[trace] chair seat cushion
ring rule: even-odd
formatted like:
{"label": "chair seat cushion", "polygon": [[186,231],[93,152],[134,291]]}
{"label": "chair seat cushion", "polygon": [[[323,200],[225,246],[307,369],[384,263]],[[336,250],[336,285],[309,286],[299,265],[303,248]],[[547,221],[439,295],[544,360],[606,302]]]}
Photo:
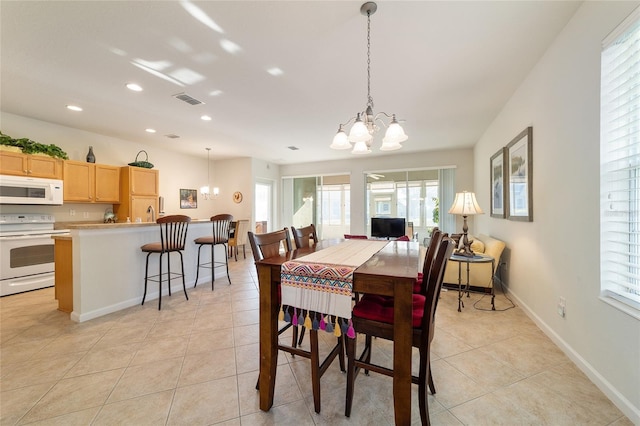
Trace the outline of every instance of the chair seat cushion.
{"label": "chair seat cushion", "polygon": [[195,239],[194,242],[197,244],[203,244],[201,245],[208,244],[210,245],[215,244],[220,244],[227,243],[229,239],[225,238],[219,238],[214,240],[214,236],[206,236],[204,237],[200,237]]}
{"label": "chair seat cushion", "polygon": [[414,284],[413,293],[420,294],[422,289],[421,289],[423,281],[423,273],[418,273],[418,275]]}
{"label": "chair seat cushion", "polygon": [[142,246],[141,249],[144,252],[161,252],[162,250],[162,246],[160,242],[154,242],[152,243],[148,243]]}
{"label": "chair seat cushion", "polygon": [[[365,319],[382,322],[390,324],[394,323],[394,318],[393,298],[375,295],[367,295],[363,296],[359,302],[353,307],[353,316]],[[413,327],[420,327],[423,315],[426,297],[420,294],[413,294],[412,309],[412,323]]]}

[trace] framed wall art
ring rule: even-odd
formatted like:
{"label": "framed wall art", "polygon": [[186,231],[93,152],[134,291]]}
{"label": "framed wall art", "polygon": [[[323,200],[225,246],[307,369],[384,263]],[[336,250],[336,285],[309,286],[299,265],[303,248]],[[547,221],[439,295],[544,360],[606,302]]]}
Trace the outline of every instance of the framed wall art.
{"label": "framed wall art", "polygon": [[491,188],[490,192],[491,196],[491,206],[490,211],[491,217],[498,218],[505,218],[506,216],[508,204],[508,195],[507,186],[505,185],[506,167],[505,156],[506,158],[506,149],[504,146],[490,158],[490,180]]}
{"label": "framed wall art", "polygon": [[193,209],[197,208],[197,190],[193,189],[180,189],[180,209]]}
{"label": "framed wall art", "polygon": [[506,154],[508,189],[508,205],[507,216],[509,220],[521,221],[525,221],[529,222],[533,221],[532,175],[533,170],[532,145],[532,127],[528,127],[512,140],[506,147]]}

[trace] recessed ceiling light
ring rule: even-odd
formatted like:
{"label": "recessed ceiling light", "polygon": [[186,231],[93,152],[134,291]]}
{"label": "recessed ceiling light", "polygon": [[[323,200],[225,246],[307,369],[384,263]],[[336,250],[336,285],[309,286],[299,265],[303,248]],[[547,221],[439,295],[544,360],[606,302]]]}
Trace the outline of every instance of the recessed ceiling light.
{"label": "recessed ceiling light", "polygon": [[151,133],[155,133],[156,131],[157,130],[150,128],[145,129],[146,132]]}
{"label": "recessed ceiling light", "polygon": [[218,90],[214,90],[210,92],[209,91],[209,96],[220,96],[223,92],[221,90],[217,89]]}
{"label": "recessed ceiling light", "polygon": [[272,67],[272,68],[267,69],[267,72],[273,76],[279,76],[283,74],[283,72],[280,68],[276,67]]}
{"label": "recessed ceiling light", "polygon": [[143,89],[142,87],[135,83],[129,83],[125,86],[130,90],[138,92],[143,91]]}
{"label": "recessed ceiling light", "polygon": [[220,46],[226,51],[231,54],[235,54],[241,52],[242,48],[235,43],[231,41],[226,39],[222,39],[221,41],[220,39]]}
{"label": "recessed ceiling light", "polygon": [[84,110],[80,107],[75,105],[67,105],[66,108],[73,111],[82,111]]}
{"label": "recessed ceiling light", "polygon": [[202,115],[201,118],[202,120],[206,121],[210,121],[213,119],[210,116],[206,115]]}

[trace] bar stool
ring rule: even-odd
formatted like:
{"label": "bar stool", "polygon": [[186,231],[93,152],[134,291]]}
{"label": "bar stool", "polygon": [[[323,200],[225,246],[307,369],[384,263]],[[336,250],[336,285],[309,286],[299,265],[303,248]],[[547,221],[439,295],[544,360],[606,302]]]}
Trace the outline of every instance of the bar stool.
{"label": "bar stool", "polygon": [[[227,255],[230,227],[233,220],[233,216],[229,214],[220,214],[211,217],[213,231],[211,236],[201,237],[194,240],[198,247],[198,255],[196,277],[194,287],[196,287],[199,275],[199,268],[210,268],[212,275],[211,279],[212,291],[214,290],[215,272],[215,268],[225,266],[229,283],[231,283],[228,266],[228,259]],[[211,262],[200,264],[200,252],[203,245],[211,245]],[[216,263],[214,254],[216,245],[223,245],[224,249],[224,262],[218,261]]]}
{"label": "bar stool", "polygon": [[[144,293],[142,301],[143,306],[146,297],[148,280],[159,282],[158,309],[161,310],[162,279],[165,274],[168,285],[168,294],[171,295],[171,280],[182,276],[183,289],[187,301],[188,297],[186,290],[184,271],[184,265],[182,251],[185,245],[188,227],[191,217],[183,215],[172,215],[158,218],[156,222],[160,227],[160,242],[155,242],[146,244],[141,247],[142,252],[147,252],[145,271],[145,280]],[[148,272],[149,262],[149,258],[153,254],[159,254],[159,274],[149,276]],[[172,273],[170,266],[170,255],[173,251],[180,254],[181,269],[181,273]],[[167,254],[167,273],[163,274],[162,269],[162,258],[165,253]]]}

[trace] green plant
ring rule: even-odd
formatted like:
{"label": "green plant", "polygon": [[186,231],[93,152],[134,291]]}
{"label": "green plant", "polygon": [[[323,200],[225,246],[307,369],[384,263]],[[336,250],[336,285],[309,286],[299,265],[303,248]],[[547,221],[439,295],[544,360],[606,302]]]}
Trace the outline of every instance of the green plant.
{"label": "green plant", "polygon": [[55,144],[49,144],[49,145],[36,142],[30,139],[26,138],[15,139],[0,132],[0,145],[20,147],[23,153],[28,154],[42,153],[54,157],[64,159],[68,159],[68,154]]}

